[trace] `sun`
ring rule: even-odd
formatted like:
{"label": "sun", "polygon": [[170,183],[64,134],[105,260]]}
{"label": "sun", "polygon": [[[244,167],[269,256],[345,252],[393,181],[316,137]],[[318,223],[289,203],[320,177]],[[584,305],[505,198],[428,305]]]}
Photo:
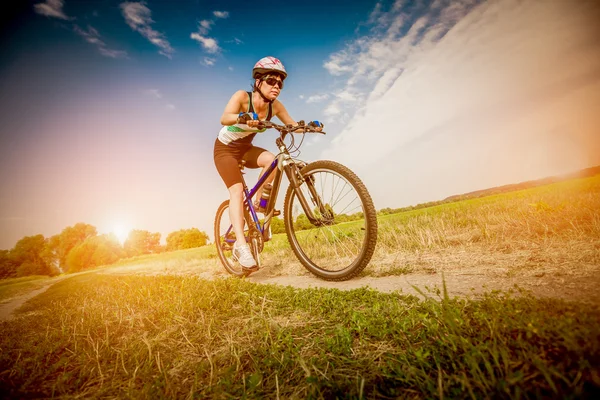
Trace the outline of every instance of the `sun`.
{"label": "sun", "polygon": [[113,231],[114,234],[122,245],[124,243],[128,237],[129,234],[131,229],[126,226],[122,224],[118,224],[114,226]]}

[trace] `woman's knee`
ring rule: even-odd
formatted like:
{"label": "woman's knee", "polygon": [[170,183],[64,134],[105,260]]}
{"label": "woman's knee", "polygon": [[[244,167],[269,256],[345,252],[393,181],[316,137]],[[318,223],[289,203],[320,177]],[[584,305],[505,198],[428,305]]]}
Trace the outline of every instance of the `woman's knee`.
{"label": "woman's knee", "polygon": [[259,156],[257,162],[258,166],[263,168],[270,165],[274,160],[276,156],[272,153],[268,151],[263,151]]}
{"label": "woman's knee", "polygon": [[242,199],[243,197],[243,187],[242,183],[236,183],[228,188],[230,195],[230,199],[233,200],[238,199]]}

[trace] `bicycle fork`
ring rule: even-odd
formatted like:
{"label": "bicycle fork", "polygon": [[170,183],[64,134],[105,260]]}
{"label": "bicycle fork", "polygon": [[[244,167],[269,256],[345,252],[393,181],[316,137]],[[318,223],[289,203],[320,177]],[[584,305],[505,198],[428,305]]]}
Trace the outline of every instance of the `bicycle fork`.
{"label": "bicycle fork", "polygon": [[314,186],[314,179],[312,176],[304,177],[300,174],[300,168],[294,161],[284,160],[283,167],[287,177],[294,190],[297,197],[309,221],[316,226],[322,226],[326,222],[321,219],[316,217],[304,194],[301,189],[301,185],[305,182],[312,201],[319,211],[322,216],[327,217],[329,213],[317,192]]}

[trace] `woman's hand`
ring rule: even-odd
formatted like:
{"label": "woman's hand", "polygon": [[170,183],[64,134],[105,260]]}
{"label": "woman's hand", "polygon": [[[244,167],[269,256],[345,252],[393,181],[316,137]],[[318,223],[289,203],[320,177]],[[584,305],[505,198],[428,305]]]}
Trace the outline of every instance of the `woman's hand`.
{"label": "woman's hand", "polygon": [[310,121],[307,125],[315,130],[315,131],[320,132],[321,132],[324,126],[324,124],[319,121],[315,120],[316,121]]}

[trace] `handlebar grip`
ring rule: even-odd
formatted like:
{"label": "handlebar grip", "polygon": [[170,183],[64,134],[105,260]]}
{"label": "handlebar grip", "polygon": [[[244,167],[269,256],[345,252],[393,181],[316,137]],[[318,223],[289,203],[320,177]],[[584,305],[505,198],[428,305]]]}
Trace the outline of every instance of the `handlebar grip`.
{"label": "handlebar grip", "polygon": [[266,128],[267,124],[265,122],[261,121],[259,121],[258,126],[257,124],[256,128],[261,129]]}
{"label": "handlebar grip", "polygon": [[324,126],[325,125],[317,120],[313,120],[315,121],[310,121],[308,124],[308,126],[313,127],[319,127],[323,128]]}
{"label": "handlebar grip", "polygon": [[242,124],[244,124],[251,120],[258,120],[258,115],[255,113],[245,113],[243,112],[238,114],[237,123]]}

